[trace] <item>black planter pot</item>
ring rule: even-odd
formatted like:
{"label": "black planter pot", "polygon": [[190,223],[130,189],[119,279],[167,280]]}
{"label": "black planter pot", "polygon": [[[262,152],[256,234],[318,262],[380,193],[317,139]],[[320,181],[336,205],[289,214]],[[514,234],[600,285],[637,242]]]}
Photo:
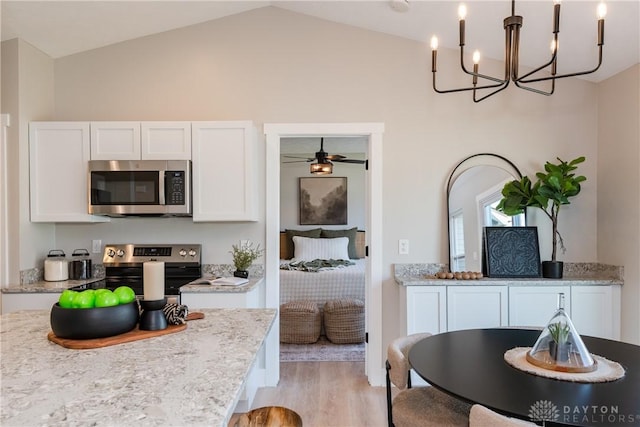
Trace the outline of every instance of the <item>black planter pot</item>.
{"label": "black planter pot", "polygon": [[542,274],[543,278],[561,279],[563,276],[563,262],[559,261],[542,261]]}
{"label": "black planter pot", "polygon": [[248,271],[244,270],[237,270],[233,272],[234,277],[244,278],[248,278],[249,274]]}
{"label": "black planter pot", "polygon": [[572,347],[571,343],[567,342],[562,343],[558,344],[554,341],[549,341],[549,352],[552,359],[561,362],[568,362]]}

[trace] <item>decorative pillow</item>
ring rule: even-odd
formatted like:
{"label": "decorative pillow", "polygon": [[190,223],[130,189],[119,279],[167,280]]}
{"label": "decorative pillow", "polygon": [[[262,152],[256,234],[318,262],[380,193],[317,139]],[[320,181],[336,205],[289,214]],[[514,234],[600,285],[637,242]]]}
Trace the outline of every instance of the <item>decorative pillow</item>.
{"label": "decorative pillow", "polygon": [[348,237],[330,238],[308,238],[294,235],[293,240],[295,248],[295,252],[294,261],[311,261],[317,259],[330,260],[328,259],[341,260],[349,260],[348,247]]}
{"label": "decorative pillow", "polygon": [[348,248],[349,259],[359,259],[357,252],[356,245],[357,227],[354,228],[342,230],[330,230],[322,229],[320,237],[327,238],[348,237],[349,241]]}
{"label": "decorative pillow", "polygon": [[299,236],[313,238],[319,238],[321,233],[321,227],[316,229],[304,230],[297,230],[287,229],[285,230],[287,242],[287,253],[285,259],[289,259],[293,258],[294,254],[294,243],[292,239],[295,236]]}

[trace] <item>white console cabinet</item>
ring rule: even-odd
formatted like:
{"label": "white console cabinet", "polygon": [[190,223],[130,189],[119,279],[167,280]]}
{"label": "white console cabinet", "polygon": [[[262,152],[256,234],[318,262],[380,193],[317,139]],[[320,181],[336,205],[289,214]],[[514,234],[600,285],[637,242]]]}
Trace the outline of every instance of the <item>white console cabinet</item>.
{"label": "white console cabinet", "polygon": [[536,284],[528,285],[522,282],[499,285],[500,280],[487,279],[493,284],[477,285],[460,285],[454,284],[432,285],[438,280],[419,281],[420,285],[400,285],[401,318],[406,334],[425,332],[435,333],[474,328],[513,327],[544,327],[551,318],[557,309],[558,293],[563,292],[565,296],[565,309],[570,316],[576,328],[580,334],[616,340],[620,339],[620,326],[621,284],[595,284],[591,281],[582,282],[587,284],[581,285],[579,280],[571,280],[571,284]]}
{"label": "white console cabinet", "polygon": [[30,187],[30,213],[32,222],[107,222],[110,218],[88,214],[87,163],[90,158],[90,143],[89,122],[31,122],[29,127]]}
{"label": "white console cabinet", "polygon": [[256,167],[255,163],[257,139],[255,128],[251,121],[230,121],[226,122],[192,122],[192,147],[193,153],[192,168],[193,190],[193,222],[230,221],[257,221]]}

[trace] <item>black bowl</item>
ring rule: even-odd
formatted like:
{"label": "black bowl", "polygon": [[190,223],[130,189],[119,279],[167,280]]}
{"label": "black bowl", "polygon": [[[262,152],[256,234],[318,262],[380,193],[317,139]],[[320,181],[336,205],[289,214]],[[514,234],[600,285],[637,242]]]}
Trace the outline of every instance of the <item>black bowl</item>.
{"label": "black bowl", "polygon": [[88,308],[61,308],[57,302],[53,305],[50,316],[50,321],[53,332],[58,338],[79,339],[87,339],[109,337],[127,332],[135,328],[139,318],[139,307],[136,299],[131,303],[108,307]]}

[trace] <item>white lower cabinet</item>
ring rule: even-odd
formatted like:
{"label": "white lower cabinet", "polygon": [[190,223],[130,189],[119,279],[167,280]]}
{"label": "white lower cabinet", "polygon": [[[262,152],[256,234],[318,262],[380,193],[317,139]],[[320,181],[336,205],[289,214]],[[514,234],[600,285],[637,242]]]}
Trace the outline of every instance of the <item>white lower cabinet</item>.
{"label": "white lower cabinet", "polygon": [[509,289],[509,326],[516,327],[545,327],[556,311],[558,307],[558,293],[565,293],[565,312],[571,313],[571,286],[511,286]]}
{"label": "white lower cabinet", "polygon": [[447,286],[447,331],[467,329],[500,327],[508,325],[508,286]]}
{"label": "white lower cabinet", "polygon": [[60,293],[2,293],[2,314],[6,314],[12,312],[22,310],[51,310],[52,306],[59,300]]}
{"label": "white lower cabinet", "polygon": [[182,293],[180,299],[182,304],[186,305],[191,309],[214,308],[259,308],[259,286],[257,286],[249,292],[207,293]]}
{"label": "white lower cabinet", "polygon": [[447,331],[447,323],[446,287],[438,286],[407,286],[401,288],[401,307],[406,307],[406,313],[414,313],[406,317],[406,335],[423,332],[427,332],[435,334]]}
{"label": "white lower cabinet", "polygon": [[571,310],[570,315],[576,329],[581,335],[586,335],[616,340],[620,339],[621,288],[618,284],[609,286],[572,286],[571,291]]}

